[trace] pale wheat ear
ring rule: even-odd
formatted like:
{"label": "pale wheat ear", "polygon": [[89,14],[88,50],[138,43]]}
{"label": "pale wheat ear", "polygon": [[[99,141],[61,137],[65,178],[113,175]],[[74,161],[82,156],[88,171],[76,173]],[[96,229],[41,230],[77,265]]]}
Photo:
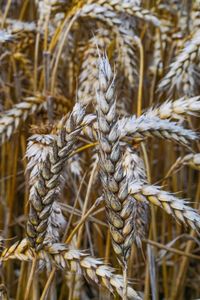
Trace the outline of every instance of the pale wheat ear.
{"label": "pale wheat ear", "polygon": [[[112,73],[107,57],[104,56],[100,61],[99,68],[99,92],[97,96],[97,102],[98,106],[97,115],[99,135],[98,135],[100,148],[99,151],[99,163],[101,170],[101,178],[105,200],[109,225],[111,234],[113,247],[123,268],[124,287],[123,292],[123,299],[127,299],[127,262],[133,241],[135,241],[141,247],[141,241],[146,234],[145,226],[148,224],[148,205],[135,202],[129,200],[128,185],[130,180],[141,173],[145,177],[139,166],[138,167],[138,172],[136,169],[128,171],[123,164],[123,156],[120,144],[120,131],[117,122],[116,108],[115,87],[114,75]],[[133,174],[135,170],[137,174]]]}
{"label": "pale wheat ear", "polygon": [[7,111],[3,114],[1,115],[0,120],[0,134],[1,144],[10,139],[13,133],[19,128],[20,124],[26,121],[29,116],[34,114],[42,110],[44,106],[44,102],[42,98],[38,97],[29,97],[25,101],[15,105],[13,108]]}
{"label": "pale wheat ear", "polygon": [[159,206],[163,209],[169,214],[170,214],[179,222],[183,223],[183,225],[188,226],[195,230],[199,231],[200,225],[200,216],[196,210],[188,206],[186,201],[177,198],[173,195],[165,191],[161,191],[160,187],[143,184],[135,182],[131,182],[129,186],[129,191],[133,198],[139,201],[148,203],[152,203],[154,205]]}
{"label": "pale wheat ear", "polygon": [[139,138],[143,139],[143,138],[152,136],[173,141],[174,142],[179,143],[187,147],[191,141],[197,140],[199,139],[198,134],[193,131],[189,129],[186,129],[182,126],[174,122],[170,121],[166,119],[161,119],[157,116],[153,116],[152,113],[148,114],[148,113],[136,118],[135,116],[128,118],[123,118],[117,122],[120,129],[120,137],[131,136],[134,138]]}
{"label": "pale wheat ear", "polygon": [[199,61],[199,50],[200,42],[199,33],[198,30],[190,40],[186,42],[183,49],[180,53],[175,59],[176,59],[171,65],[169,71],[161,81],[158,88],[161,92],[169,90],[167,91],[170,96],[173,90],[177,90],[180,96],[186,95],[189,97],[195,95],[196,84],[198,86],[198,80],[195,76],[195,69],[191,70],[192,66]]}
{"label": "pale wheat ear", "polygon": [[151,117],[157,116],[161,119],[174,119],[181,120],[185,119],[187,115],[190,115],[199,116],[200,110],[200,96],[195,96],[197,97],[186,98],[188,97],[183,97],[176,100],[168,100],[161,105],[160,106],[158,105],[154,108],[149,109],[145,114]]}
{"label": "pale wheat ear", "polygon": [[31,181],[29,200],[30,204],[29,219],[27,223],[27,233],[31,245],[37,251],[59,240],[59,234],[55,228],[60,224],[56,221],[58,210],[61,217],[59,220],[61,226],[64,221],[64,218],[62,222],[62,214],[54,199],[59,198],[61,186],[62,175],[66,160],[67,160],[72,150],[78,135],[84,125],[91,121],[91,119],[85,118],[85,110],[81,105],[77,103],[68,118],[63,118],[61,127],[63,128],[52,138],[48,136],[42,139],[39,135],[38,139],[44,141],[47,145],[46,149],[39,143],[37,146],[33,143],[29,144],[27,155],[30,159],[28,167],[30,169]]}
{"label": "pale wheat ear", "polygon": [[[57,267],[65,272],[70,271],[76,273],[81,273],[89,280],[98,285],[100,284],[104,286],[112,293],[116,293],[122,297],[123,291],[123,280],[122,276],[114,273],[114,269],[105,264],[99,259],[89,256],[86,252],[82,252],[78,250],[69,250],[65,244],[55,244],[48,247],[48,252],[41,250],[35,253],[35,249],[31,249],[29,246],[29,242],[25,239],[23,241],[17,242],[12,246],[4,250],[1,257],[0,262],[6,261],[9,259],[18,259],[22,261],[32,261],[36,256],[39,261],[47,263],[47,261],[54,263]],[[139,294],[129,286],[127,288],[127,295],[128,299],[142,300]]]}

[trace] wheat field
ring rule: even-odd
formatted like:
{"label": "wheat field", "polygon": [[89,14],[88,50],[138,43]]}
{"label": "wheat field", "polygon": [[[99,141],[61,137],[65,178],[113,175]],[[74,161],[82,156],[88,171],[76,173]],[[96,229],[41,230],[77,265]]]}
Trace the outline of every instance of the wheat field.
{"label": "wheat field", "polygon": [[0,0],[0,300],[94,300],[127,299],[140,300],[200,300],[200,142],[200,0]]}

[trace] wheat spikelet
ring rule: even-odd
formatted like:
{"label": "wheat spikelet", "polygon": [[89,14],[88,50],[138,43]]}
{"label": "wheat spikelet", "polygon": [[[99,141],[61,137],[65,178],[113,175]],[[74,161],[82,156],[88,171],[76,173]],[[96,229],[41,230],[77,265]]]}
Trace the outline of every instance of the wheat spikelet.
{"label": "wheat spikelet", "polygon": [[32,68],[32,64],[30,59],[25,54],[18,52],[16,52],[13,56],[13,58],[19,66],[21,72],[23,72],[21,76],[20,74],[21,80],[25,79],[27,81],[28,79],[28,83],[32,86],[33,86],[33,82],[32,73],[33,72]]}
{"label": "wheat spikelet", "polygon": [[[100,150],[100,166],[102,170],[101,178],[104,190],[108,212],[108,218],[110,225],[111,235],[113,240],[113,244],[115,252],[119,255],[122,260],[126,261],[126,255],[123,249],[123,237],[121,236],[120,244],[118,240],[118,236],[119,228],[122,228],[124,227],[123,220],[117,215],[116,211],[121,211],[121,205],[115,194],[119,191],[119,185],[123,178],[123,174],[119,174],[119,178],[117,182],[114,175],[118,168],[117,167],[116,163],[120,164],[120,159],[119,138],[119,132],[115,126],[116,119],[115,106],[115,101],[113,75],[109,64],[107,58],[102,58],[99,63],[99,90],[97,99],[98,109],[98,123]],[[108,139],[109,134],[114,126],[115,128],[115,133],[112,139]],[[115,215],[119,219],[120,225],[118,229],[115,223],[118,222],[113,221]],[[117,207],[115,207],[115,203],[119,202]],[[113,201],[113,205],[109,202]],[[112,154],[112,160],[111,157],[111,152]],[[112,218],[112,214],[114,215]]]}
{"label": "wheat spikelet", "polygon": [[[36,25],[35,22],[26,22],[13,19],[11,19],[7,18],[5,24],[7,31],[14,34],[14,33],[18,33],[23,32],[23,31],[36,33],[37,31]],[[1,21],[2,21],[1,17],[0,20]]]}
{"label": "wheat spikelet", "polygon": [[186,201],[177,198],[173,195],[167,192],[160,189],[160,187],[148,185],[144,185],[136,182],[132,182],[129,186],[129,192],[135,200],[140,201],[144,201],[160,207],[166,212],[174,217],[178,221],[179,221],[195,230],[200,230],[200,216],[196,210],[186,205]]}
{"label": "wheat spikelet", "polygon": [[[136,139],[143,139],[146,137],[156,137],[173,141],[181,144],[186,147],[192,140],[198,140],[199,137],[197,133],[189,129],[186,129],[177,123],[166,119],[169,118],[179,119],[183,116],[188,114],[191,115],[198,115],[199,109],[199,97],[193,97],[188,99],[188,101],[183,98],[181,98],[175,101],[167,101],[159,107],[151,109],[145,113],[145,114],[138,118],[134,116],[130,117],[124,117],[120,119],[117,123],[120,134],[120,139],[124,139],[126,137],[132,137]],[[96,141],[97,137],[96,133],[98,129],[97,123],[94,121],[91,127],[85,127],[82,132],[84,135],[92,141]]]}
{"label": "wheat spikelet", "polygon": [[49,244],[53,242],[59,242],[60,240],[61,233],[65,231],[64,230],[66,227],[67,223],[63,215],[59,202],[55,201],[52,206],[51,214],[50,214],[48,227],[47,228],[46,236],[45,237],[44,244]]}
{"label": "wheat spikelet", "polygon": [[[164,48],[162,44],[160,32],[157,28],[154,40],[154,49],[152,62],[150,68],[150,72],[153,74],[159,73],[157,74],[161,75],[163,71],[163,64],[162,53],[162,49]],[[162,26],[161,28],[163,28]]]}
{"label": "wheat spikelet", "polygon": [[171,64],[169,72],[164,76],[159,85],[159,91],[167,91],[170,95],[175,88],[180,95],[195,96],[195,89],[198,83],[198,78],[195,73],[200,71],[194,69],[199,60],[199,49],[200,43],[199,32],[197,31],[193,37],[188,41],[186,43],[183,49],[172,64]]}
{"label": "wheat spikelet", "polygon": [[[123,203],[127,196],[126,189],[126,183],[123,182],[124,177],[122,171],[123,169],[121,161],[121,156],[119,142],[119,132],[116,126],[115,99],[114,78],[110,66],[106,57],[100,59],[99,66],[99,90],[97,98],[98,109],[98,113],[99,147],[100,145],[99,153],[100,155],[99,162],[101,169],[101,179],[105,196],[108,218],[112,239],[113,246],[115,251],[124,266],[130,251],[130,245],[124,246],[126,237],[123,235],[124,221],[120,214],[123,207]],[[125,197],[118,198],[119,194],[120,186],[125,188]],[[114,128],[112,136],[109,135]]]}
{"label": "wheat spikelet", "polygon": [[69,2],[68,0],[35,0],[36,5],[38,9],[39,15],[39,23],[41,24],[49,14],[49,16],[50,16],[52,12],[55,16],[56,13],[61,12],[64,10],[62,9],[68,6]]}
{"label": "wheat spikelet", "polygon": [[89,139],[91,141],[97,141],[98,137],[97,139],[97,134],[98,126],[97,122],[94,121],[92,125],[90,126],[85,126],[82,131],[82,135]]}
{"label": "wheat spikelet", "polygon": [[39,111],[43,108],[44,104],[41,98],[42,97],[29,97],[25,99],[26,101],[17,104],[11,109],[1,114],[0,119],[0,129],[1,143],[3,143],[10,138],[13,133],[18,129],[22,121],[26,121],[29,116]]}
{"label": "wheat spikelet", "polygon": [[187,115],[199,115],[200,111],[200,96],[188,98],[184,97],[180,98],[174,101],[167,101],[160,105],[147,111],[146,115],[150,117],[158,116],[161,119],[180,119]]}
{"label": "wheat spikelet", "polygon": [[198,135],[194,132],[192,130],[186,129],[174,122],[166,120],[162,120],[156,116],[155,117],[146,115],[142,115],[141,117],[137,118],[135,116],[128,118],[123,118],[118,121],[118,127],[120,131],[120,136],[122,137],[131,135],[135,138],[141,138],[153,136],[170,140],[185,145],[189,144],[190,141],[198,139]]}
{"label": "wheat spikelet", "polygon": [[[100,260],[86,255],[86,254],[76,250],[70,250],[62,253],[55,254],[53,258],[56,264],[64,269],[69,263],[70,269],[73,272],[78,273],[82,270],[84,276],[95,283],[99,285],[100,284],[104,286],[112,293],[116,293],[122,296],[123,290],[123,279],[121,275],[115,275],[112,268],[106,265]],[[141,299],[141,298],[136,291],[129,287],[128,286],[127,293],[127,298],[130,299]],[[53,253],[55,251],[53,248]],[[51,254],[51,249],[50,252]]]}
{"label": "wheat spikelet", "polygon": [[[63,244],[55,244],[48,247],[48,252],[41,250],[36,254],[34,249],[29,247],[29,243],[25,238],[21,241],[16,243],[9,248],[5,249],[1,256],[0,261],[2,262],[6,261],[10,259],[17,259],[23,261],[32,261],[37,254],[38,260],[49,260],[54,263],[55,263],[58,268],[69,270],[76,273],[82,273],[84,276],[98,285],[100,284],[104,285],[107,289],[113,293],[117,293],[122,296],[123,286],[123,280],[122,276],[114,273],[114,269],[105,264],[99,259],[94,258],[88,255],[87,253],[72,249],[70,251],[67,246]],[[142,299],[137,292],[130,287],[128,287],[128,299],[133,299],[137,300]]]}

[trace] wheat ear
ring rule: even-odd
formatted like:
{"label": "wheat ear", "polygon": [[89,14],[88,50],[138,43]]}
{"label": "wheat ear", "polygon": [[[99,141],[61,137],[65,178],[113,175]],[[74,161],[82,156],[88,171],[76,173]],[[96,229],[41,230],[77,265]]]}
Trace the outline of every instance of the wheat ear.
{"label": "wheat ear", "polygon": [[[63,244],[55,244],[48,247],[48,252],[41,250],[35,254],[35,249],[29,247],[29,243],[26,238],[21,241],[16,243],[9,248],[5,249],[1,256],[0,261],[2,262],[6,261],[10,259],[17,259],[23,261],[32,261],[36,256],[39,260],[48,262],[53,262],[57,267],[67,271],[67,270],[78,273],[82,273],[85,277],[93,282],[99,286],[100,284],[104,285],[107,289],[113,293],[117,293],[121,296],[123,292],[123,280],[122,276],[114,273],[114,269],[103,263],[102,260],[94,258],[90,256],[86,253],[78,250],[69,250],[67,246]],[[140,300],[142,299],[137,292],[128,285],[127,294],[129,299],[136,300]]]}
{"label": "wheat ear", "polygon": [[[127,202],[126,208],[123,209],[128,214],[130,214],[129,221],[132,225],[134,240],[137,246],[141,249],[142,244],[142,240],[147,237],[148,233],[150,218],[150,211],[148,203],[136,201],[137,200],[133,199],[129,199],[133,204]],[[136,151],[135,151],[130,147],[126,147],[123,157],[123,171],[125,176],[128,183],[131,183],[132,181],[136,181],[142,184],[147,183],[147,178],[143,160],[139,156]],[[131,210],[131,215],[129,211],[129,210]]]}
{"label": "wheat ear", "polygon": [[151,117],[157,116],[161,119],[179,119],[185,117],[183,116],[192,115],[198,116],[200,112],[200,96],[195,96],[197,97],[193,97],[189,98],[183,97],[173,101],[167,101],[162,104],[161,105],[147,111],[146,114],[147,115]]}
{"label": "wheat ear", "polygon": [[174,196],[174,195],[160,189],[160,187],[142,184],[136,182],[132,182],[129,186],[129,192],[135,200],[140,201],[148,202],[154,205],[161,207],[164,211],[173,216],[176,220],[181,222],[185,225],[187,225],[193,229],[198,230],[200,229],[200,216],[196,210],[186,205],[187,202]]}
{"label": "wheat ear", "polygon": [[[66,122],[60,124],[63,127],[55,138],[52,144],[48,149],[46,155],[42,161],[38,161],[38,165],[35,168],[37,175],[31,183],[30,196],[29,195],[30,206],[29,219],[27,223],[27,233],[32,247],[38,250],[45,246],[45,239],[47,235],[47,231],[50,215],[51,217],[53,203],[58,196],[60,191],[63,169],[76,140],[77,137],[80,132],[82,127],[90,122],[92,120],[85,115],[85,111],[80,104],[76,104],[72,112]],[[30,147],[28,153],[31,153],[32,149]]]}
{"label": "wheat ear", "polygon": [[179,157],[176,161],[171,168],[169,172],[171,173],[171,172],[180,168],[185,165],[187,165],[196,170],[200,170],[200,153],[191,153],[189,154],[188,154],[183,157]]}
{"label": "wheat ear", "polygon": [[13,108],[1,114],[0,119],[0,131],[1,143],[3,143],[10,138],[13,133],[18,129],[20,124],[25,121],[30,115],[34,114],[42,109],[44,105],[42,99],[39,97],[30,97],[25,99],[27,100],[16,105],[15,104]]}
{"label": "wheat ear", "polygon": [[174,122],[167,120],[162,120],[156,116],[150,116],[146,115],[142,115],[141,117],[137,118],[135,116],[128,118],[123,118],[118,121],[118,127],[120,131],[120,136],[122,137],[127,136],[131,136],[135,138],[140,138],[149,137],[153,136],[174,141],[183,145],[188,145],[190,141],[198,139],[198,135],[194,132],[192,130],[186,129]]}
{"label": "wheat ear", "polygon": [[132,16],[136,17],[140,19],[151,23],[155,26],[160,26],[160,22],[158,18],[152,14],[149,10],[143,8],[137,5],[136,4],[135,0],[126,1],[116,0],[111,0],[108,2],[105,0],[100,0],[96,1],[92,0],[90,0],[86,2],[89,3],[95,3],[101,6],[105,6],[108,9],[110,9],[117,12],[118,13],[126,13]]}
{"label": "wheat ear", "polygon": [[[104,195],[106,202],[106,209],[108,218],[109,226],[111,232],[112,242],[114,250],[117,255],[119,260],[126,270],[126,263],[129,256],[132,244],[135,239],[134,224],[134,217],[131,213],[133,209],[134,201],[131,201],[128,193],[128,178],[124,172],[123,161],[123,156],[119,142],[120,132],[118,129],[116,110],[115,87],[114,77],[107,58],[105,57],[100,59],[99,68],[99,92],[97,96],[98,110],[97,118],[98,122],[99,157],[100,156],[99,162],[101,170],[101,179]],[[137,212],[141,215],[141,210]]]}
{"label": "wheat ear", "polygon": [[168,90],[168,94],[171,94],[174,89],[177,89],[180,95],[195,96],[195,89],[198,82],[198,77],[196,76],[194,67],[198,60],[199,62],[199,52],[200,42],[199,31],[197,31],[191,40],[187,41],[184,48],[176,58],[174,63],[172,63],[169,71],[164,77],[161,81],[158,88],[160,92]]}
{"label": "wheat ear", "polygon": [[97,48],[101,51],[102,51],[107,48],[110,42],[109,36],[110,32],[108,30],[104,29],[99,29],[95,34],[88,42],[85,46],[84,48],[85,48],[83,55],[83,64],[82,62],[79,78],[78,91],[77,93],[78,97],[78,101],[85,104],[89,104],[93,102],[95,102],[95,90],[97,89],[98,85],[98,72],[97,59],[98,57],[97,52]]}

